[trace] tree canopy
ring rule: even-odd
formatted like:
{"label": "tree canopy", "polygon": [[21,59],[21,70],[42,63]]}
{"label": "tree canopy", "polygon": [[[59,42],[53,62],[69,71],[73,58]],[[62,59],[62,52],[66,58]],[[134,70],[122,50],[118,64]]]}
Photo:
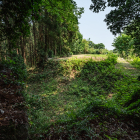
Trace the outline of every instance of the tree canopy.
{"label": "tree canopy", "polygon": [[110,11],[111,12],[107,14],[105,20],[104,20],[107,24],[108,28],[115,36],[117,33],[121,33],[122,30],[128,25],[133,22],[137,23],[138,22],[140,21],[140,0],[91,0],[92,2],[92,4],[90,6],[90,10],[91,10],[96,13],[98,13],[100,11],[105,11],[103,10],[107,7],[115,7],[115,9]]}
{"label": "tree canopy", "polygon": [[[75,20],[78,23],[77,17],[80,17],[83,12],[83,8],[77,8],[76,3],[72,0],[50,0],[28,0],[24,1],[10,0],[1,0],[0,3],[0,16],[1,14],[0,21],[0,29],[1,33],[0,36],[0,40],[2,41],[6,39],[15,39],[22,34],[24,35],[28,35],[30,31],[29,30],[29,20],[34,20],[34,19],[38,20],[40,16],[40,12],[43,6],[47,11],[53,15],[56,15],[57,13],[57,20],[61,20],[63,22],[71,22],[71,20],[72,18],[75,24]],[[75,14],[75,18],[74,16]]]}
{"label": "tree canopy", "polygon": [[134,50],[135,53],[139,53],[140,55],[140,22],[135,22],[134,20],[131,24],[126,27],[124,33],[126,33],[126,34],[131,36],[133,38],[134,44],[133,46]]}
{"label": "tree canopy", "polygon": [[[115,48],[123,58],[125,56],[126,57],[127,56],[129,51],[132,47],[133,45],[133,41],[131,37],[132,36],[125,35],[127,34],[121,34],[123,35],[119,36],[118,37],[114,39],[113,45]],[[125,54],[122,53],[125,52]]]}
{"label": "tree canopy", "polygon": [[1,0],[0,3],[0,30],[1,34],[0,35],[0,39],[1,41],[6,39],[17,38],[17,37],[22,34],[20,33],[24,34],[24,35],[29,33],[29,29],[28,20],[27,20],[31,14],[37,17],[39,17],[38,12],[39,8],[39,4],[40,4],[42,0],[28,0],[24,1],[10,0]]}

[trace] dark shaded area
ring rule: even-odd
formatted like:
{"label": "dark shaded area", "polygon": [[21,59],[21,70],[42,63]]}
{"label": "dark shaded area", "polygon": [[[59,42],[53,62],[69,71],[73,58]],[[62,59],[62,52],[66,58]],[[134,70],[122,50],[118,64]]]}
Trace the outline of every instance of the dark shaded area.
{"label": "dark shaded area", "polygon": [[0,62],[0,131],[1,131],[0,135],[0,139],[3,140],[13,140],[17,139],[26,140],[28,137],[28,129],[27,131],[28,123],[28,116],[27,118],[25,103],[23,95],[24,89],[24,87],[21,81],[19,81],[19,75],[22,73],[16,73],[12,67],[14,67],[14,65],[8,65],[5,63],[3,63],[7,61],[4,61]]}

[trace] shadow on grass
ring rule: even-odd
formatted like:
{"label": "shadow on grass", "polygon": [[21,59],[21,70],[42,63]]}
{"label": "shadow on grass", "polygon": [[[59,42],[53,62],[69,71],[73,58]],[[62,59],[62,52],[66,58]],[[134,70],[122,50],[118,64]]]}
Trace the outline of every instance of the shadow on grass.
{"label": "shadow on grass", "polygon": [[127,62],[128,63],[124,63],[120,62],[118,63],[117,63],[115,67],[118,69],[121,69],[124,74],[130,75],[136,78],[140,75],[140,70],[134,67],[134,66]]}
{"label": "shadow on grass", "polygon": [[[86,139],[90,138],[90,134],[93,138],[106,138],[106,136],[102,133],[111,126],[113,129],[113,119],[118,116],[121,117],[121,112],[113,107],[109,109],[110,108],[103,105],[107,99],[108,94],[113,92],[115,83],[124,78],[123,74],[107,61],[96,62],[92,60],[88,61],[79,60],[70,62],[64,61],[48,61],[43,72],[36,74],[30,76],[28,80],[28,86],[26,100],[29,105],[30,131],[31,136],[38,136],[34,134],[44,134],[43,137],[50,137],[56,139],[61,137],[61,133],[65,137],[75,136],[75,138],[82,137]],[[115,126],[119,126],[122,123],[119,123],[119,119],[116,118],[115,122],[118,124]],[[90,132],[92,129],[96,135],[91,135]],[[111,136],[113,137],[113,132],[118,133],[114,129]],[[108,124],[106,128],[105,124],[106,119]],[[51,128],[53,128],[53,134],[51,134]],[[122,132],[116,135],[121,136]],[[108,119],[112,118],[111,123]],[[108,131],[106,131],[106,135],[108,136]],[[112,101],[112,106],[115,105]],[[55,129],[53,125],[57,126]],[[96,131],[93,127],[97,128]],[[121,138],[127,138],[125,136]],[[88,136],[84,135],[88,134]],[[73,74],[73,76],[70,75]]]}

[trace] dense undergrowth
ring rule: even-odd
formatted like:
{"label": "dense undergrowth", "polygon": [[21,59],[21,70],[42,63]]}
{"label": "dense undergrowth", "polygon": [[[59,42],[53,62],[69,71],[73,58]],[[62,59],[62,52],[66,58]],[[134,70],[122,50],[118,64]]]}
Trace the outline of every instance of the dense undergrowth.
{"label": "dense undergrowth", "polygon": [[43,70],[39,69],[35,69],[34,71],[28,71],[28,76],[26,94],[25,96],[28,109],[28,115],[30,127],[29,130],[30,135],[30,139],[37,139],[41,140],[45,139],[56,140],[60,139],[65,140],[93,140],[112,139],[117,140],[128,139],[136,139],[140,138],[140,129],[138,124],[140,124],[140,87],[139,89],[140,81],[136,78],[134,78],[130,75],[123,73],[120,69],[116,69],[115,65],[117,62],[117,57],[113,54],[108,56],[106,60],[99,61],[95,61],[92,59],[80,59],[72,58],[74,59],[55,61],[51,60],[46,63]]}
{"label": "dense undergrowth", "polygon": [[140,58],[139,57],[135,57],[131,63],[133,66],[139,69],[140,69]]}
{"label": "dense undergrowth", "polygon": [[28,118],[26,114],[25,101],[23,96],[24,88],[24,84],[25,86],[24,79],[25,81],[27,75],[26,71],[26,67],[25,65],[22,57],[13,52],[6,60],[4,59],[0,60],[0,139],[3,140],[15,140],[17,139],[24,140],[28,138],[28,132],[27,128],[28,122]]}

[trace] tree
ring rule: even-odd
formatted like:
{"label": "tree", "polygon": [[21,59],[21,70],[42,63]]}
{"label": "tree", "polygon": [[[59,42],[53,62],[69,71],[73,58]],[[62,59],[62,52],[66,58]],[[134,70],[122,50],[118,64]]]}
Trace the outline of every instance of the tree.
{"label": "tree", "polygon": [[94,48],[95,44],[93,42],[89,40],[88,43],[89,41],[89,48]]}
{"label": "tree", "polygon": [[102,49],[105,49],[105,45],[102,43],[98,43],[100,44],[95,44],[94,47],[96,49],[100,49],[98,50]]}
{"label": "tree", "polygon": [[126,27],[124,33],[131,36],[132,37],[134,42],[132,43],[134,43],[133,48],[135,53],[140,56],[140,22],[134,22],[134,20],[131,24]]}
{"label": "tree", "polygon": [[75,39],[73,39],[74,44],[71,46],[71,51],[75,54],[82,53],[83,52],[83,48],[82,44],[83,36],[79,31],[79,29],[76,33],[76,35]]}
{"label": "tree", "polygon": [[[52,54],[63,55],[68,54],[75,42],[76,36],[77,31],[78,33],[78,20],[83,12],[83,8],[78,8],[76,4],[73,0],[40,0],[40,3],[35,0],[28,0],[19,2],[12,0],[10,0],[11,3],[7,7],[7,0],[3,0],[0,4],[0,12],[1,17],[0,22],[0,30],[3,34],[0,34],[1,43],[2,47],[0,45],[0,51],[5,53],[10,50],[13,51],[17,46],[17,52],[24,57],[24,61],[31,66],[36,65],[38,62],[43,64],[46,60],[48,53],[52,51]],[[31,8],[27,8],[25,5],[30,5],[30,1],[31,1]],[[5,15],[6,9],[10,11]],[[8,16],[8,20],[6,19],[6,15]],[[25,14],[23,9],[26,9]],[[12,10],[13,6],[15,8]],[[21,11],[19,10],[21,6]]]}
{"label": "tree", "polygon": [[98,46],[99,51],[101,49],[105,49],[105,45],[102,43],[98,43],[100,44],[97,44]]}
{"label": "tree", "polygon": [[115,37],[113,44],[112,42],[113,45],[111,46],[114,46],[117,51],[118,51],[122,58],[123,57],[127,57],[129,52],[133,45],[133,41],[131,37],[132,36],[125,35],[127,34],[122,34],[122,35],[117,37],[116,39]]}
{"label": "tree", "polygon": [[98,13],[100,11],[105,11],[103,10],[107,7],[115,7],[115,9],[110,11],[110,13],[106,15],[106,17],[104,21],[107,23],[108,29],[110,29],[111,32],[116,35],[117,33],[121,33],[122,30],[128,25],[134,21],[136,23],[138,23],[140,20],[140,13],[139,15],[140,9],[140,1],[138,0],[92,0],[92,4],[90,6],[90,10],[94,11],[92,12]]}
{"label": "tree", "polygon": [[89,44],[87,40],[85,39],[82,40],[83,49],[85,54],[87,53],[89,48]]}
{"label": "tree", "polygon": [[0,2],[0,13],[1,17],[0,18],[0,33],[1,31],[0,37],[0,41],[2,41],[8,39],[12,41],[12,40],[16,40],[21,34],[21,32],[24,36],[28,34],[29,34],[29,28],[28,19],[31,14],[35,17],[37,18],[39,17],[38,12],[39,8],[39,4],[40,4],[42,0],[28,0],[24,1],[10,0],[3,0],[1,1]]}
{"label": "tree", "polygon": [[117,49],[115,49],[117,48],[113,49],[113,53],[118,53]]}

